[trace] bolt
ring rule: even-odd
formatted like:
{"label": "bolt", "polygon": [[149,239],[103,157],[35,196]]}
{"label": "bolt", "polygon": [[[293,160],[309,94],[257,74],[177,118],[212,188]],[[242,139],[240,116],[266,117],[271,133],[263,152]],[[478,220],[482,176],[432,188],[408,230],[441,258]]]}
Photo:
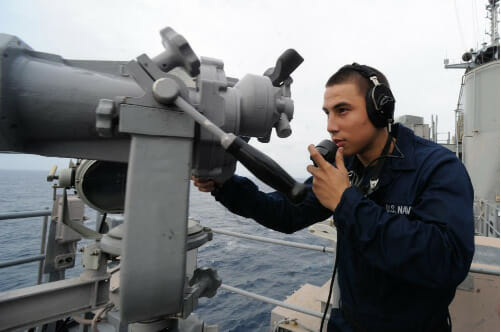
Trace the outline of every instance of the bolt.
{"label": "bolt", "polygon": [[153,87],[153,95],[156,100],[160,103],[165,104],[172,104],[179,94],[179,88],[176,81],[170,78],[161,78],[154,82]]}

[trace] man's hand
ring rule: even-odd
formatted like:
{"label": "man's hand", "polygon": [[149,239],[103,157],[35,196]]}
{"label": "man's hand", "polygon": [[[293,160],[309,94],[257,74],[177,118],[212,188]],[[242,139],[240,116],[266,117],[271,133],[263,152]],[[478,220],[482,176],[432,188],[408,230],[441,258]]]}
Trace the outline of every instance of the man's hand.
{"label": "man's hand", "polygon": [[211,192],[215,190],[216,188],[220,186],[221,185],[217,183],[213,180],[202,179],[192,176],[191,179],[196,187],[202,192]]}
{"label": "man's hand", "polygon": [[327,162],[313,145],[309,145],[308,149],[312,158],[318,166],[318,167],[311,165],[307,166],[307,171],[313,175],[313,191],[317,198],[323,206],[333,211],[334,211],[338,204],[343,193],[350,185],[347,168],[345,168],[343,156],[343,147],[341,147],[337,150],[336,157],[336,167]]}

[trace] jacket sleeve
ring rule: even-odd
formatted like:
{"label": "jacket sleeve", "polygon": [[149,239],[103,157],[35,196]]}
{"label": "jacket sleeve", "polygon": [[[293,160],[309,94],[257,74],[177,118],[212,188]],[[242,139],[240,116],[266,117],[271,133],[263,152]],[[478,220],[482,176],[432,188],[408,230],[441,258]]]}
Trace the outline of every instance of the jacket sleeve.
{"label": "jacket sleeve", "polygon": [[241,216],[253,219],[264,226],[277,231],[289,234],[330,217],[333,213],[319,203],[311,189],[312,178],[304,181],[308,188],[307,194],[304,200],[298,204],[294,204],[288,200],[285,196],[278,192],[266,193],[259,191],[257,187],[253,182],[246,178],[235,175],[226,181],[223,187],[212,193],[218,201],[226,207],[232,212]]}
{"label": "jacket sleeve", "polygon": [[456,287],[466,276],[469,270],[474,252],[473,191],[469,177],[462,163],[455,157],[444,160],[431,170],[425,180],[422,188],[415,201],[409,216],[389,213],[382,207],[364,196],[356,189],[351,187],[346,190],[334,212],[334,219],[340,235],[373,266],[395,277],[430,288]]}

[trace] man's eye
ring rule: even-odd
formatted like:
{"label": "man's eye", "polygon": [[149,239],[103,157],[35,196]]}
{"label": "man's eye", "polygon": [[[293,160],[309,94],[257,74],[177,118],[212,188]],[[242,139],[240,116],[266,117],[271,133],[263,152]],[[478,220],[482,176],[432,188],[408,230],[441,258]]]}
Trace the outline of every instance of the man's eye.
{"label": "man's eye", "polygon": [[339,110],[338,108],[338,113],[344,113],[349,110],[346,108],[340,108]]}

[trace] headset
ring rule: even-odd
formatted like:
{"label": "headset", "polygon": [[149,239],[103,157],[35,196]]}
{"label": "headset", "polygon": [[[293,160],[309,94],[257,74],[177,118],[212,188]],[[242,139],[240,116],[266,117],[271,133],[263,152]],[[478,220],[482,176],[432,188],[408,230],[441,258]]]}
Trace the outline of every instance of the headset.
{"label": "headset", "polygon": [[394,121],[393,117],[394,115],[395,99],[390,89],[386,84],[379,82],[376,72],[370,66],[361,65],[357,63],[352,63],[354,64],[342,66],[341,70],[354,70],[370,81],[370,87],[366,95],[366,107],[369,119],[373,123],[375,127],[380,128],[388,126],[388,130],[391,131],[391,125]]}

